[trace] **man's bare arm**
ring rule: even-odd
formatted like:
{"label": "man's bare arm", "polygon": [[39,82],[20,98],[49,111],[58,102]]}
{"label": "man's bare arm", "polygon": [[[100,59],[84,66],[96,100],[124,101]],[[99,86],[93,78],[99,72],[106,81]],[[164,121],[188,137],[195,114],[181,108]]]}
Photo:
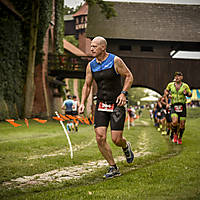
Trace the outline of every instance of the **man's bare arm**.
{"label": "man's bare arm", "polygon": [[[130,89],[133,82],[133,76],[132,74],[121,58],[120,58],[116,56],[114,62],[116,72],[122,76],[125,77],[123,88],[122,90],[124,91],[128,91]],[[122,106],[126,104],[126,98],[124,94],[120,94],[117,99],[116,103],[118,103],[118,106]]]}
{"label": "man's bare arm", "polygon": [[130,89],[134,79],[133,80],[133,76],[132,74],[126,65],[121,58],[117,57],[116,56],[114,63],[115,61],[115,68],[117,72],[118,73],[122,76],[125,77],[123,89],[123,91],[128,91]]}
{"label": "man's bare arm", "polygon": [[85,102],[87,99],[90,93],[92,83],[93,79],[91,70],[90,65],[91,64],[88,64],[86,70],[86,76],[84,85],[82,89],[82,97],[81,102],[79,108],[79,112],[82,113],[84,112],[85,106],[84,107]]}
{"label": "man's bare arm", "polygon": [[166,108],[168,109],[169,107],[169,103],[168,99],[170,98],[169,95],[170,95],[168,90],[166,88],[164,91],[164,96],[166,104]]}

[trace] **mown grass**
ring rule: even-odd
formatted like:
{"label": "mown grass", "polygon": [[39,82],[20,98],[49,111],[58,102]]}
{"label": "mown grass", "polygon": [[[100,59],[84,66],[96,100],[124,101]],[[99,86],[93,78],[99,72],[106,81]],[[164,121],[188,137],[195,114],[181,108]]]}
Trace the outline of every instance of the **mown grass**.
{"label": "mown grass", "polygon": [[[54,121],[49,121],[45,124],[40,124],[30,120],[30,128],[22,127],[15,128],[5,122],[0,122],[0,169],[1,173],[0,177],[1,187],[0,199],[7,199],[76,199],[131,199],[160,199],[200,199],[200,130],[200,108],[188,109],[188,117],[183,141],[183,145],[175,145],[170,142],[167,136],[162,136],[157,132],[148,116],[147,111],[144,111],[141,119],[136,122],[136,126],[128,130],[125,128],[124,136],[131,142],[135,152],[140,152],[144,150],[151,153],[145,156],[136,158],[134,163],[129,165],[125,161],[118,163],[122,176],[109,180],[103,180],[102,176],[105,172],[106,168],[104,167],[88,175],[76,180],[65,181],[61,183],[50,183],[46,185],[35,185],[21,188],[13,187],[6,187],[1,184],[4,182],[16,178],[44,172],[68,166],[73,166],[88,162],[103,159],[98,150],[96,143],[90,140],[96,140],[92,126],[81,126],[78,134],[71,134],[70,137],[73,145],[90,144],[90,145],[74,152],[74,159],[70,160],[70,155],[66,137],[59,123]],[[29,160],[28,158],[35,156],[48,154],[64,150],[65,154],[52,157],[48,157]],[[113,150],[114,157],[123,155],[121,149],[113,145],[110,139],[110,135],[108,132],[108,140]],[[144,126],[142,121],[148,122],[149,126]]]}

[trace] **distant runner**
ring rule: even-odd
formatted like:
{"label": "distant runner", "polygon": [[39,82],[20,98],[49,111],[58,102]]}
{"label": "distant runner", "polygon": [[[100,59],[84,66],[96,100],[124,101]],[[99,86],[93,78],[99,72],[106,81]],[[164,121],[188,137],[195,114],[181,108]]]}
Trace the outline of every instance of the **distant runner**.
{"label": "distant runner", "polygon": [[[171,115],[172,119],[171,128],[172,129],[171,136],[173,142],[178,144],[182,144],[182,137],[185,129],[186,115],[186,96],[189,97],[193,96],[192,95],[191,91],[187,83],[182,82],[183,78],[183,73],[181,72],[175,72],[174,77],[174,82],[170,82],[167,86],[165,90],[165,94],[166,98],[170,93],[171,99]],[[169,108],[169,104],[167,104],[167,108]],[[179,125],[179,130],[178,127],[178,123]]]}
{"label": "distant runner", "polygon": [[165,130],[166,124],[166,120],[165,116],[166,112],[166,105],[164,105],[163,100],[162,101],[163,97],[160,97],[155,105],[154,112],[156,112],[156,116],[155,116],[157,124],[158,124],[158,129],[156,130],[161,131],[162,135],[163,135],[167,134]]}
{"label": "distant runner", "polygon": [[[78,115],[78,111],[79,103],[76,96],[74,94],[73,99],[72,114],[73,116],[77,116]],[[78,120],[74,122],[75,129],[76,133],[78,131],[78,127],[79,121]]]}
{"label": "distant runner", "polygon": [[[64,110],[65,110],[65,115],[73,115],[73,107],[74,101],[72,99],[71,95],[67,95],[67,99],[63,102],[63,104],[61,108]],[[70,132],[75,129],[74,128],[73,120],[70,119],[67,123],[67,130]]]}

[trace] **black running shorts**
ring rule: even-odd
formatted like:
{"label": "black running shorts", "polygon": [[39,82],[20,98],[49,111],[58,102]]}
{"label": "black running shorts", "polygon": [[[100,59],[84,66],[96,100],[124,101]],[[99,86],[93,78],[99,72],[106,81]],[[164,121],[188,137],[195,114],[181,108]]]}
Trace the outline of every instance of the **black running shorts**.
{"label": "black running shorts", "polygon": [[171,115],[171,110],[172,109],[166,111],[166,119],[167,123],[171,123],[172,122]]}
{"label": "black running shorts", "polygon": [[[186,104],[181,104],[183,103],[177,104],[179,103],[171,105],[171,116],[173,117],[174,116],[178,116],[179,120],[185,120],[186,118],[187,113],[186,112]],[[181,108],[182,109],[177,109],[177,108]]]}
{"label": "black running shorts", "polygon": [[94,126],[95,128],[103,126],[106,127],[108,127],[110,121],[111,129],[112,130],[123,130],[124,126],[125,118],[126,114],[125,109],[122,105],[122,107],[117,107],[116,104],[113,112],[99,111],[98,110],[99,103],[98,101],[95,109],[94,124]]}

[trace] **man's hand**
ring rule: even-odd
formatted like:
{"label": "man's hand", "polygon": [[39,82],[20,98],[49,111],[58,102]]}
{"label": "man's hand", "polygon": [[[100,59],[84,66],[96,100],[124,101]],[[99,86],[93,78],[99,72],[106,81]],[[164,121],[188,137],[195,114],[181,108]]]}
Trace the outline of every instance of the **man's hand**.
{"label": "man's hand", "polygon": [[85,108],[84,104],[80,104],[79,109],[78,108],[79,114],[85,113],[84,112]]}
{"label": "man's hand", "polygon": [[124,106],[126,103],[126,96],[124,94],[120,94],[117,98],[117,101],[116,99],[117,106]]}
{"label": "man's hand", "polygon": [[187,95],[187,91],[185,90],[184,89],[183,93],[186,97]]}

